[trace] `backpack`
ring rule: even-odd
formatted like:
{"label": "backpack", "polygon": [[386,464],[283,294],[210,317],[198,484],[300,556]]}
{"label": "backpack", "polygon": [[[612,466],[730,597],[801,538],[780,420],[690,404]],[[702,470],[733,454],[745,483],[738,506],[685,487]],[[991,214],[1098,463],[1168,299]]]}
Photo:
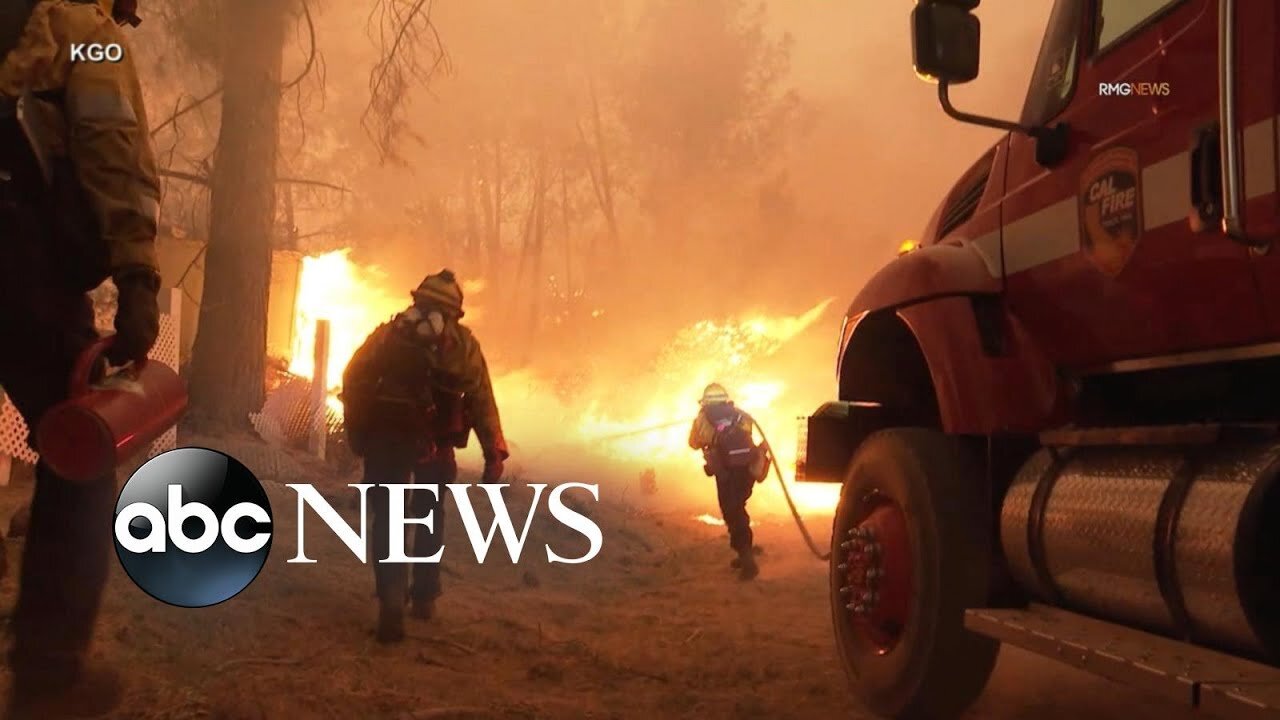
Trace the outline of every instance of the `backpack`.
{"label": "backpack", "polygon": [[750,426],[744,424],[742,413],[729,405],[726,412],[708,412],[708,418],[711,422],[715,431],[713,445],[722,466],[728,468],[742,468],[751,465],[756,447]]}

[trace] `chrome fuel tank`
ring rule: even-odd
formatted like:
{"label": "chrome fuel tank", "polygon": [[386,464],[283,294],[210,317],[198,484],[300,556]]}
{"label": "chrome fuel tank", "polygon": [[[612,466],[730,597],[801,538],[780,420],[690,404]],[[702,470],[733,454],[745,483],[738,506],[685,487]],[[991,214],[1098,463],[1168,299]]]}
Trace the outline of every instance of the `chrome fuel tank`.
{"label": "chrome fuel tank", "polygon": [[1041,450],[1023,466],[1003,501],[1000,539],[1014,578],[1036,598],[1123,623],[1206,644],[1257,655],[1280,651],[1276,628],[1280,621],[1280,541],[1280,482],[1280,443],[1263,443],[1182,447],[1096,446]]}

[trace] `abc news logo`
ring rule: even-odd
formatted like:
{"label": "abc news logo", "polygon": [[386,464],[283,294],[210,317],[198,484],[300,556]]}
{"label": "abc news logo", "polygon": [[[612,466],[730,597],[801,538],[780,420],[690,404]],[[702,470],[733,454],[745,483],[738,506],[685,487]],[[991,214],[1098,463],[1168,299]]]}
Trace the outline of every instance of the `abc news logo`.
{"label": "abc news logo", "polygon": [[123,46],[117,43],[102,44],[98,43],[71,43],[70,48],[70,58],[72,62],[109,63],[118,63],[123,60],[125,52]]}
{"label": "abc news logo", "polygon": [[[238,594],[256,579],[266,562],[272,544],[273,514],[261,482],[242,464],[226,454],[202,448],[181,448],[161,454],[144,464],[125,484],[116,505],[113,533],[117,554],[124,570],[139,588],[169,605],[194,608],[216,605]],[[287,563],[316,563],[305,554],[304,518],[308,507],[362,563],[368,563],[366,510],[368,490],[377,486],[388,491],[389,553],[384,563],[439,563],[443,558],[443,547],[430,557],[413,557],[406,552],[405,537],[409,525],[419,524],[434,532],[434,511],[421,518],[405,516],[410,492],[450,493],[478,562],[482,563],[500,533],[513,563],[518,563],[546,484],[529,484],[534,493],[528,516],[519,530],[504,501],[502,484],[479,485],[492,507],[494,518],[486,534],[468,492],[475,485],[458,483],[445,485],[349,485],[359,493],[361,515],[357,527],[352,527],[311,484],[287,484],[297,495],[297,554]],[[598,486],[568,482],[550,490],[547,507],[555,520],[587,538],[590,548],[579,558],[566,558],[545,547],[549,563],[581,564],[595,558],[604,541],[599,526],[564,502],[563,493],[581,487],[598,500]]]}
{"label": "abc news logo", "polygon": [[1098,95],[1103,96],[1133,96],[1146,97],[1153,96],[1166,97],[1171,94],[1171,88],[1168,82],[1155,83],[1147,82],[1133,83],[1129,82],[1113,83],[1104,83],[1099,83]]}

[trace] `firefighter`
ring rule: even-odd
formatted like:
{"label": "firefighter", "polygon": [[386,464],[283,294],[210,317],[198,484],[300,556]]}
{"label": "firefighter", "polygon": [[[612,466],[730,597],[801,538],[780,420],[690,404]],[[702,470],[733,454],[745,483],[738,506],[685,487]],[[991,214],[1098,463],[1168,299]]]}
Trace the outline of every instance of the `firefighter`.
{"label": "firefighter", "polygon": [[691,448],[703,451],[705,461],[704,472],[716,478],[717,492],[721,515],[728,531],[730,547],[738,554],[730,565],[738,570],[742,580],[751,580],[757,576],[758,568],[755,557],[758,551],[754,544],[749,515],[746,506],[756,483],[761,481],[767,468],[767,446],[755,444],[753,436],[755,421],[748,413],[736,407],[724,387],[715,383],[707,386],[700,401],[701,408],[691,427],[689,442]]}
{"label": "firefighter", "polygon": [[[74,359],[97,338],[89,291],[111,277],[119,291],[115,341],[107,357],[115,366],[146,358],[160,328],[157,295],[160,285],[155,244],[160,192],[141,89],[132,56],[119,25],[139,23],[134,0],[22,0],[8,3],[0,13],[0,253],[0,383],[30,428],[35,428],[46,410],[66,397]],[[12,618],[10,717],[70,717],[99,714],[119,704],[121,679],[114,671],[85,662],[108,571],[115,477],[75,485],[38,463],[16,605]],[[74,51],[85,46],[121,48],[123,55],[115,62],[92,62]]]}
{"label": "firefighter", "polygon": [[[439,495],[423,490],[410,491],[407,517],[423,518],[432,512],[433,528],[416,524],[411,557],[432,557],[443,546],[443,486],[456,480],[455,449],[465,447],[473,428],[486,460],[482,482],[498,482],[508,453],[485,359],[473,334],[459,322],[463,315],[463,293],[453,273],[447,269],[426,277],[412,294],[412,306],[375,330],[357,351],[343,374],[343,398],[348,436],[353,452],[363,458],[366,484],[405,484],[411,474],[415,483],[440,485]],[[413,618],[429,620],[441,590],[439,562],[413,564],[411,587],[405,564],[380,562],[389,556],[389,492],[382,486],[368,490],[372,514],[373,558],[376,591],[379,599],[378,641],[390,643],[404,639],[404,607],[409,601]]]}

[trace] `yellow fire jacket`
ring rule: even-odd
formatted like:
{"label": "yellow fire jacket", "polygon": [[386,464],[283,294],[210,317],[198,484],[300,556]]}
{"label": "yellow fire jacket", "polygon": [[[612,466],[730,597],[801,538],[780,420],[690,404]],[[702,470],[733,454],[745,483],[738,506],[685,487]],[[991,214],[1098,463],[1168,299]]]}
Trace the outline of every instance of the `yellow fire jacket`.
{"label": "yellow fire jacket", "polygon": [[[715,424],[708,418],[705,409],[699,412],[692,425],[688,441],[691,448],[697,450],[710,449],[715,439],[716,433]],[[734,408],[739,415],[738,424],[749,435],[754,431],[754,420],[749,414],[742,410]]]}
{"label": "yellow fire jacket", "polygon": [[[70,157],[79,181],[88,198],[109,258],[109,272],[139,265],[158,270],[155,243],[157,231],[160,191],[157,168],[141,89],[131,51],[111,15],[112,0],[77,2],[70,0],[41,0],[35,7],[20,40],[0,65],[0,92],[13,98],[34,92],[31,114],[46,150],[56,157]],[[124,56],[117,62],[87,60],[73,56],[73,48],[81,43],[122,47]]]}
{"label": "yellow fire jacket", "polygon": [[[509,455],[486,361],[478,341],[468,328],[456,322],[447,322],[439,341],[421,344],[403,341],[391,335],[397,331],[393,323],[385,324],[376,329],[356,352],[344,373],[344,396],[351,394],[353,401],[357,399],[362,388],[369,388],[388,367],[409,365],[412,372],[404,373],[423,377],[437,391],[461,396],[464,410],[486,457],[506,459]],[[360,420],[376,423],[375,417]]]}

